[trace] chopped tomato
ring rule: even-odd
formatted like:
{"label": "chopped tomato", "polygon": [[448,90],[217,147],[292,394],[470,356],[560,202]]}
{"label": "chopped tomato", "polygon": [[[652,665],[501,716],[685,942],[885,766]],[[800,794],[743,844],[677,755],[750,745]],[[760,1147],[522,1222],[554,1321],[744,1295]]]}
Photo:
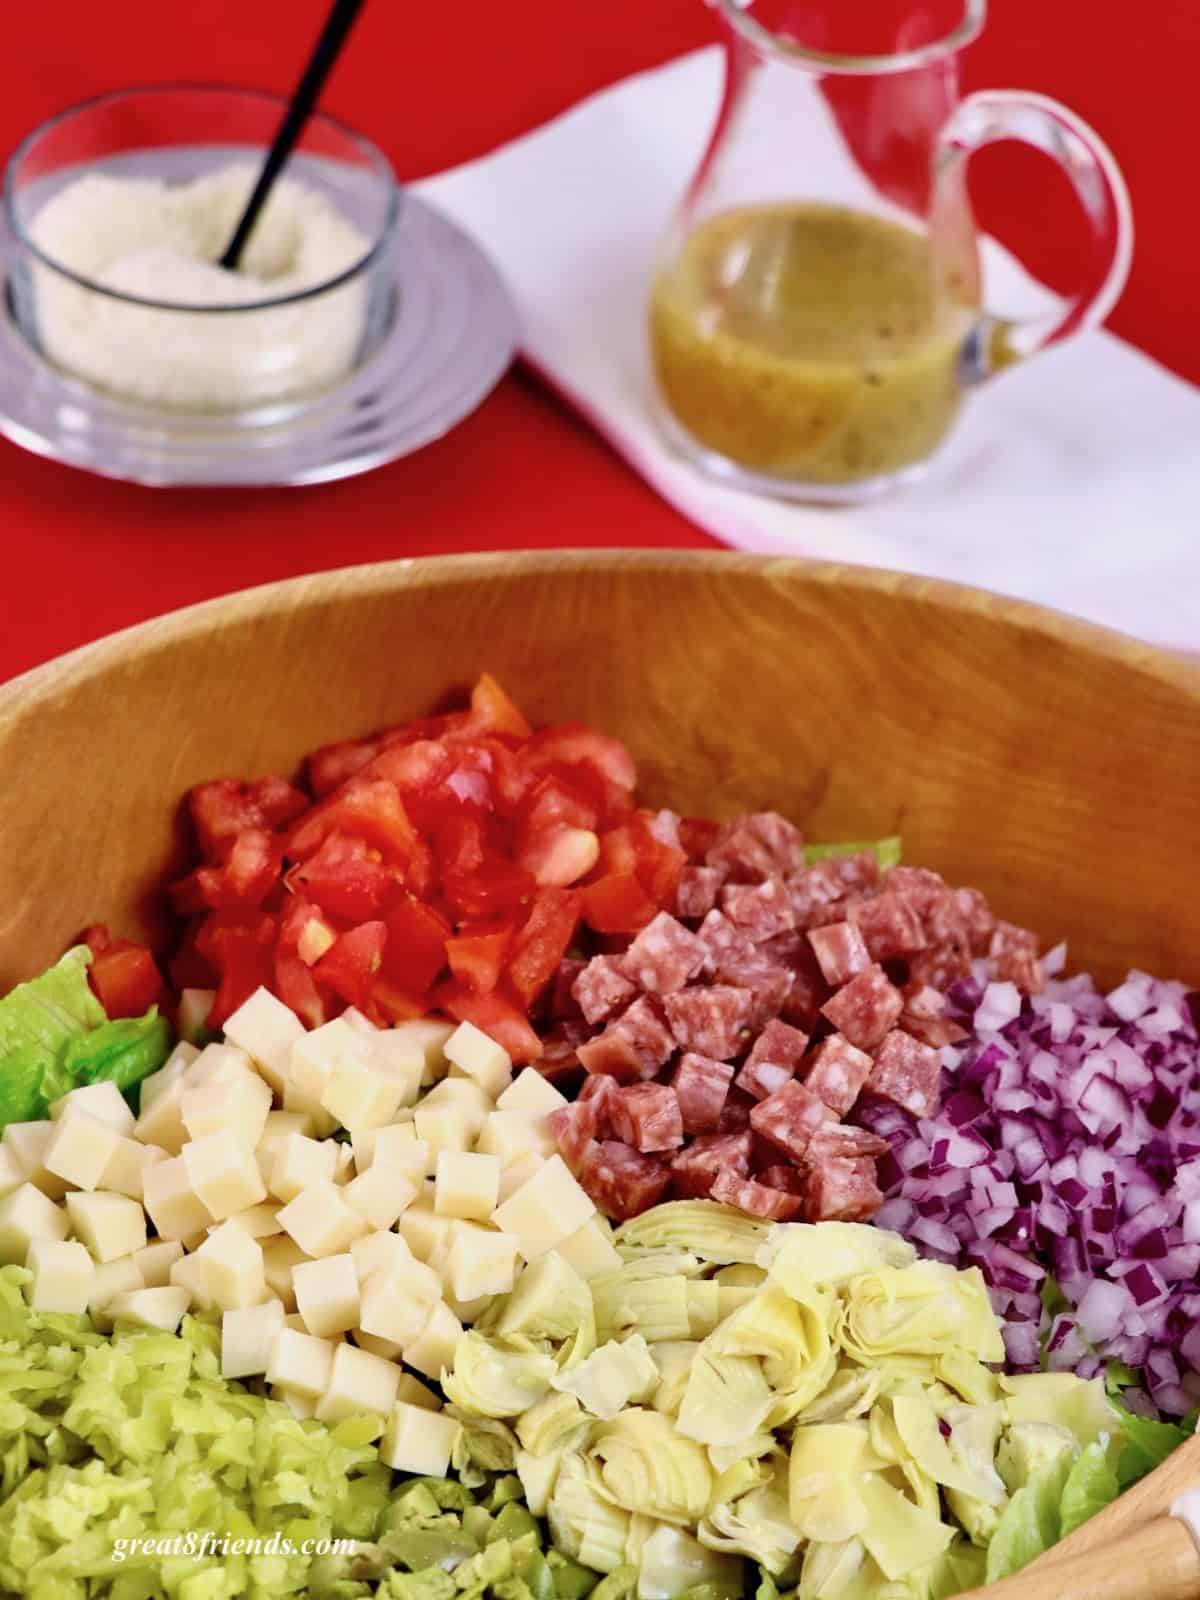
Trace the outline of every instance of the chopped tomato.
{"label": "chopped tomato", "polygon": [[282,852],[280,843],[273,835],[261,828],[246,828],[234,837],[224,867],[201,866],[185,878],[170,886],[169,893],[176,910],[183,914],[194,914],[209,909],[256,908],[266,900],[279,881]]}
{"label": "chopped tomato", "polygon": [[498,738],[492,737],[480,740],[480,747],[486,749],[491,759],[493,801],[497,812],[503,817],[512,817],[516,815],[525,797],[538,783],[539,775],[524,768],[520,761],[520,750],[512,748]]}
{"label": "chopped tomato", "polygon": [[364,1009],[369,1001],[372,981],[381,969],[383,953],[387,940],[387,927],[381,920],[364,922],[340,935],[331,949],[320,959],[312,970],[316,980],[327,985],[348,1004]]}
{"label": "chopped tomato", "polygon": [[435,740],[421,739],[401,744],[389,744],[385,735],[380,750],[363,772],[364,778],[383,779],[395,784],[402,794],[427,793],[437,788],[451,771],[455,760],[445,746]]}
{"label": "chopped tomato", "polygon": [[408,885],[420,892],[428,885],[430,865],[429,850],[413,826],[395,786],[389,782],[354,779],[333,796],[314,807],[291,834],[287,848],[288,856],[301,859],[314,853],[327,835],[336,831],[362,839],[381,852],[384,859],[403,866]]}
{"label": "chopped tomato", "polygon": [[383,972],[378,972],[370,983],[368,996],[363,1008],[368,1018],[379,1027],[387,1026],[426,1016],[431,1006],[427,995],[410,992],[393,983]]}
{"label": "chopped tomato", "polygon": [[441,889],[457,915],[468,921],[493,921],[514,916],[530,902],[537,887],[532,875],[522,867],[505,859],[497,853],[489,852],[477,869],[469,873],[444,874]]}
{"label": "chopped tomato", "polygon": [[388,936],[384,953],[384,971],[389,978],[403,988],[423,993],[433,984],[446,965],[446,945],[452,931],[450,924],[431,906],[405,893],[384,913]]}
{"label": "chopped tomato", "polygon": [[310,1028],[319,1027],[331,1018],[329,1006],[308,965],[295,950],[280,944],[275,950],[273,959],[274,987],[279,998]]}
{"label": "chopped tomato", "polygon": [[552,774],[540,778],[521,802],[519,811],[522,828],[526,834],[533,835],[562,826],[594,830],[600,820],[598,807],[582,788],[557,775]]}
{"label": "chopped tomato", "polygon": [[87,941],[93,952],[93,959],[88,971],[90,986],[109,1018],[137,1017],[142,1015],[163,996],[163,980],[154,956],[148,948],[124,939],[113,939],[106,929],[92,929]]}
{"label": "chopped tomato", "polygon": [[202,852],[209,862],[222,863],[232,839],[246,828],[261,828],[266,820],[248,785],[235,779],[218,779],[195,787],[189,792],[187,804]]}
{"label": "chopped tomato", "polygon": [[372,849],[365,840],[334,832],[327,835],[314,854],[291,869],[286,876],[289,886],[300,890],[310,899],[330,913],[352,923],[379,916],[385,903],[399,887],[398,870],[384,864],[378,851]]}
{"label": "chopped tomato", "polygon": [[582,887],[583,915],[587,923],[599,933],[635,934],[650,922],[661,908],[648,895],[636,875],[629,871],[610,874]]}
{"label": "chopped tomato", "polygon": [[456,808],[452,814],[444,816],[434,835],[434,853],[442,875],[447,878],[470,876],[479,870],[485,858],[485,846],[482,822],[479,818]]}
{"label": "chopped tomato", "polygon": [[210,1027],[217,1028],[260,986],[269,986],[273,974],[273,956],[278,927],[276,919],[268,914],[259,914],[244,921],[233,920],[229,914],[216,912],[204,919],[195,933],[196,948],[211,966],[219,981],[209,1020]]}
{"label": "chopped tomato", "polygon": [[512,942],[513,932],[511,925],[503,924],[497,926],[465,925],[445,946],[451,970],[455,977],[479,993],[490,993],[500,980],[505,958]]}
{"label": "chopped tomato", "polygon": [[477,994],[453,978],[438,986],[430,997],[434,1005],[457,1021],[469,1021],[493,1038],[508,1052],[515,1065],[523,1065],[536,1060],[542,1052],[538,1036],[519,1007],[498,991],[483,995]]}
{"label": "chopped tomato", "polygon": [[281,919],[279,938],[280,946],[292,949],[306,966],[311,967],[333,946],[339,932],[317,905],[296,894],[291,900]]}
{"label": "chopped tomato", "polygon": [[632,815],[627,822],[601,835],[597,876],[633,873],[658,908],[672,907],[686,859],[682,851],[657,839],[651,830],[645,815],[639,812]]}
{"label": "chopped tomato", "polygon": [[580,919],[582,905],[579,893],[564,888],[544,888],[539,891],[523,926],[517,934],[507,976],[509,985],[527,1010],[554,976],[571,943]]}
{"label": "chopped tomato", "polygon": [[308,757],[306,767],[309,784],[317,800],[323,800],[364,769],[378,754],[381,747],[379,740],[367,739],[338,742],[322,747]]}
{"label": "chopped tomato", "polygon": [[596,833],[584,828],[560,826],[526,837],[517,853],[519,862],[541,886],[567,887],[586,878],[595,867],[599,858],[599,841]]}
{"label": "chopped tomato", "polygon": [[471,693],[470,709],[461,728],[455,731],[469,737],[481,734],[507,734],[521,740],[528,739],[532,732],[530,724],[491,673],[483,672]]}
{"label": "chopped tomato", "polygon": [[581,724],[566,724],[541,730],[531,738],[523,753],[525,764],[535,770],[553,766],[580,766],[589,767],[615,788],[632,794],[636,784],[636,768],[630,753],[621,741]]}

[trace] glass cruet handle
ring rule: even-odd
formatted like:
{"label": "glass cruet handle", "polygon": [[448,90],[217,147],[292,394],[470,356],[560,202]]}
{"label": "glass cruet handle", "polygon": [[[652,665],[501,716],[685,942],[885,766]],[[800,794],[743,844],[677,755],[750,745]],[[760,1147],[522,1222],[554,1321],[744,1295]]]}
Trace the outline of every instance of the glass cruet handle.
{"label": "glass cruet handle", "polygon": [[984,91],[965,97],[939,134],[935,155],[932,219],[932,235],[955,232],[955,219],[970,216],[965,173],[972,154],[988,144],[1013,139],[1030,145],[1056,160],[1070,180],[1091,228],[1095,263],[1086,287],[1062,310],[1023,319],[1010,319],[984,312],[968,342],[968,365],[979,380],[1068,336],[1098,325],[1109,313],[1125,285],[1132,257],[1134,230],[1128,190],[1115,159],[1097,134],[1073,112],[1048,97],[1019,91]]}

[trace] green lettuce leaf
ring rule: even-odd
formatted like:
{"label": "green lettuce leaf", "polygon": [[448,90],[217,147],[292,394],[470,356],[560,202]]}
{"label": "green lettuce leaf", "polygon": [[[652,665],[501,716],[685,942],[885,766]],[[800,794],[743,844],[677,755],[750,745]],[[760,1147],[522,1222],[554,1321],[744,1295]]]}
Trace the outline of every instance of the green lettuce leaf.
{"label": "green lettuce leaf", "polygon": [[1111,1403],[1119,1419],[1125,1440],[1117,1468],[1117,1476],[1122,1491],[1146,1476],[1192,1435],[1195,1423],[1189,1428],[1132,1413],[1113,1399]]}
{"label": "green lettuce leaf", "polygon": [[69,1080],[67,1088],[109,1080],[129,1099],[141,1081],[163,1065],[172,1048],[171,1031],[166,1020],[153,1005],[143,1017],[111,1020],[67,1042],[60,1065]]}
{"label": "green lettuce leaf", "polygon": [[1084,1449],[1072,1466],[1063,1491],[1060,1509],[1060,1538],[1064,1538],[1114,1501],[1121,1491],[1117,1475],[1109,1463],[1107,1445],[1097,1441]]}
{"label": "green lettuce leaf", "polygon": [[58,1061],[68,1043],[106,1022],[105,1013],[88,985],[87,970],[92,958],[88,948],[81,946],[68,951],[61,960],[38,977],[17,986],[0,1001],[0,1125],[46,1117],[51,1100],[75,1085],[70,1080],[63,1083]]}
{"label": "green lettuce leaf", "polygon": [[902,839],[898,836],[889,836],[878,840],[835,843],[831,844],[805,844],[804,851],[806,864],[810,866],[825,859],[871,851],[875,853],[881,871],[900,864],[902,853]]}
{"label": "green lettuce leaf", "polygon": [[997,1526],[988,1549],[986,1575],[989,1584],[1020,1570],[1117,1499],[1121,1486],[1109,1462],[1107,1441],[1097,1440],[1073,1457],[1065,1452],[1056,1463],[1041,1470],[1014,1493]]}

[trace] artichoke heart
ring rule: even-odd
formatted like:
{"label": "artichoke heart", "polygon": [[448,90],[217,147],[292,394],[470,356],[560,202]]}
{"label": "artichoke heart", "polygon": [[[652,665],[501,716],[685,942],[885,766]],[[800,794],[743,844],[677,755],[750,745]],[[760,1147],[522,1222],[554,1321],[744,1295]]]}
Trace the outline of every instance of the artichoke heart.
{"label": "artichoke heart", "polygon": [[768,1237],[770,1224],[750,1217],[736,1209],[707,1200],[666,1202],[621,1225],[614,1236],[619,1250],[629,1247],[651,1250],[681,1248],[708,1262],[721,1264],[754,1263],[758,1251]]}
{"label": "artichoke heart", "polygon": [[1002,1338],[981,1274],[974,1268],[962,1271],[937,1261],[922,1261],[905,1268],[883,1267],[862,1274],[844,1288],[844,1313],[837,1333],[847,1354],[867,1367],[899,1365],[918,1374],[950,1349],[969,1349],[985,1362],[1002,1362],[1005,1358]]}
{"label": "artichoke heart", "polygon": [[612,1422],[596,1425],[588,1454],[598,1463],[603,1488],[618,1505],[657,1517],[663,1521],[685,1525],[697,1523],[708,1507],[713,1480],[712,1469],[702,1446],[682,1436],[662,1413],[632,1407]]}
{"label": "artichoke heart", "polygon": [[443,1376],[443,1387],[449,1400],[464,1411],[487,1417],[504,1419],[517,1417],[544,1397],[558,1368],[552,1356],[544,1354],[512,1351],[474,1331],[468,1331],[457,1341],[453,1372]]}
{"label": "artichoke heart", "polygon": [[764,1375],[762,1362],[753,1355],[717,1354],[702,1345],[693,1362],[679,1409],[677,1426],[680,1433],[703,1444],[718,1446],[734,1446],[745,1443],[761,1428],[772,1407],[774,1396]]}
{"label": "artichoke heart", "polygon": [[645,1400],[652,1396],[658,1382],[658,1369],[643,1336],[636,1334],[623,1341],[610,1340],[567,1372],[557,1375],[551,1380],[555,1389],[575,1397],[588,1413],[605,1420],[611,1420],[632,1402]]}
{"label": "artichoke heart", "polygon": [[631,1516],[604,1489],[597,1464],[583,1455],[571,1453],[562,1457],[546,1509],[546,1515],[555,1545],[561,1551],[596,1571],[611,1573],[624,1565],[626,1545],[630,1534]]}
{"label": "artichoke heart", "polygon": [[816,1224],[775,1224],[758,1254],[757,1263],[768,1270],[770,1278],[791,1293],[796,1285],[840,1290],[864,1273],[884,1267],[903,1268],[916,1261],[916,1250],[897,1235],[862,1223],[824,1222]]}
{"label": "artichoke heart", "polygon": [[491,1331],[504,1336],[522,1335],[531,1340],[544,1340],[557,1344],[574,1338],[582,1327],[591,1324],[593,1317],[592,1298],[587,1283],[558,1252],[551,1251],[525,1267],[514,1289],[501,1303],[490,1319]]}

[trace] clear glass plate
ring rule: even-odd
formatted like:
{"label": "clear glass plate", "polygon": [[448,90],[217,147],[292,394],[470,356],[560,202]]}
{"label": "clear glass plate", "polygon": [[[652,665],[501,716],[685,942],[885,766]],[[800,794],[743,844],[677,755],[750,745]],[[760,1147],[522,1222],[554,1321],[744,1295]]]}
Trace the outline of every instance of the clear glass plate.
{"label": "clear glass plate", "polygon": [[[388,268],[393,290],[387,320],[374,351],[342,383],[297,401],[226,415],[174,412],[146,407],[97,390],[51,365],[29,343],[14,323],[9,276],[0,315],[0,433],[32,452],[111,478],[153,486],[302,485],[355,475],[416,450],[452,429],[486,397],[515,357],[518,329],[514,306],[496,269],[473,240],[432,206],[409,192],[390,246]],[[4,254],[10,260],[12,240],[5,231]]]}

